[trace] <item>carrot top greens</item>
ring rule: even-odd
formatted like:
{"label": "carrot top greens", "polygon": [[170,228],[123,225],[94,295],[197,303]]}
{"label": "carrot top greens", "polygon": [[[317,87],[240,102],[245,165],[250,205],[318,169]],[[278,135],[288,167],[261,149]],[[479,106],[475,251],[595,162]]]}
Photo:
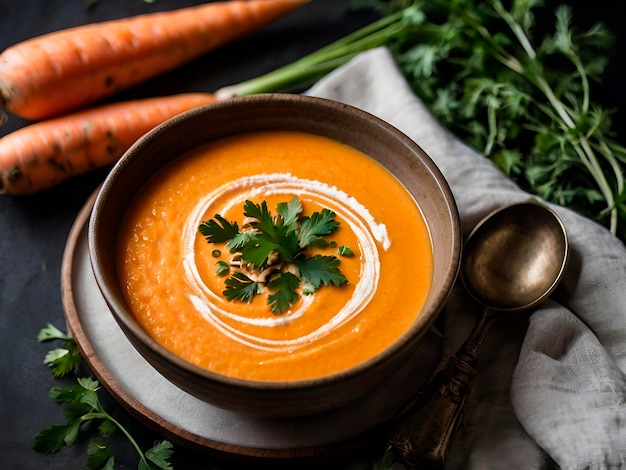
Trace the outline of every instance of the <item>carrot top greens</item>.
{"label": "carrot top greens", "polygon": [[[339,269],[340,261],[337,256],[313,253],[314,248],[336,247],[335,243],[324,238],[339,229],[339,222],[335,220],[336,213],[327,209],[304,216],[301,201],[295,197],[288,201],[277,204],[275,216],[270,212],[265,200],[259,205],[247,199],[243,207],[244,220],[241,230],[237,222],[231,222],[218,214],[198,227],[209,243],[224,243],[231,254],[229,262],[218,260],[216,264],[216,274],[221,275],[231,274],[225,281],[226,288],[222,293],[227,299],[249,302],[265,288],[270,292],[267,300],[272,313],[283,314],[299,300],[299,292],[305,295],[312,294],[323,285],[343,286],[348,281]],[[339,246],[336,252],[341,256],[352,256],[353,252],[348,247]],[[214,249],[213,256],[222,254]]]}

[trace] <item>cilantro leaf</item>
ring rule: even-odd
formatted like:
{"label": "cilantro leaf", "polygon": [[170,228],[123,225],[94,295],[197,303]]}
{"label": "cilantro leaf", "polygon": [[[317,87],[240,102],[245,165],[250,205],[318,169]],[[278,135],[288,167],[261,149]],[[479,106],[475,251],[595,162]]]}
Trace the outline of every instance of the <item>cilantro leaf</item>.
{"label": "cilantro leaf", "polygon": [[115,431],[117,427],[116,427],[115,423],[109,420],[104,420],[101,424],[98,428],[98,429],[100,433],[103,437],[107,437],[113,434]]}
{"label": "cilantro leaf", "polygon": [[284,225],[288,231],[296,231],[298,227],[298,220],[299,216],[303,209],[302,205],[300,201],[296,196],[287,203],[282,202],[277,205],[277,210],[278,214],[282,217]]}
{"label": "cilantro leaf", "polygon": [[95,438],[90,441],[88,448],[88,453],[87,468],[90,470],[114,470],[114,457],[112,453],[103,442],[100,438]]}
{"label": "cilantro leaf", "polygon": [[292,273],[288,272],[280,272],[278,276],[269,283],[267,287],[274,293],[268,296],[268,302],[273,313],[283,313],[300,299],[296,291],[300,283],[300,279]]}
{"label": "cilantro leaf", "polygon": [[82,362],[82,357],[74,339],[57,328],[49,322],[46,327],[41,329],[38,333],[37,338],[37,342],[45,342],[53,340],[59,340],[63,342],[63,347],[52,350],[48,352],[44,359],[44,363],[48,366],[54,377],[58,378],[62,377],[75,370],[78,365]]}
{"label": "cilantro leaf", "polygon": [[248,263],[252,263],[257,269],[263,267],[266,263],[270,254],[274,251],[279,249],[280,245],[272,240],[268,240],[267,237],[257,237],[253,242],[243,245],[241,249],[242,256],[242,260]]}
{"label": "cilantro leaf", "polygon": [[232,252],[234,252],[241,248],[245,245],[253,242],[256,237],[255,233],[251,231],[241,231],[234,236],[226,245],[228,249]]}
{"label": "cilantro leaf", "polygon": [[214,218],[204,222],[199,227],[200,233],[205,236],[208,242],[213,243],[219,243],[226,242],[234,238],[239,232],[239,228],[236,222],[232,223],[227,220],[217,213]]}
{"label": "cilantro leaf", "polygon": [[281,219],[274,220],[268,208],[266,201],[263,201],[260,205],[246,199],[244,206],[244,215],[253,219],[253,221],[249,224],[260,232],[265,234],[270,239],[276,240],[281,239],[280,232],[284,227]]}
{"label": "cilantro leaf", "polygon": [[65,341],[72,340],[72,338],[66,334],[50,323],[48,323],[46,327],[40,330],[37,336],[37,342],[43,342],[55,339],[61,340]]}
{"label": "cilantro leaf", "polygon": [[254,264],[256,269],[266,267],[270,256],[274,251],[280,256],[282,260],[288,262],[294,259],[298,250],[298,238],[295,232],[283,233],[279,234],[280,238],[276,238],[263,232],[264,233],[258,233],[254,240],[242,246],[241,251],[243,260]]}
{"label": "cilantro leaf", "polygon": [[279,255],[282,260],[288,262],[293,261],[297,255],[298,251],[298,237],[296,232],[290,231],[286,232],[282,234],[282,238],[278,240],[276,251]]}
{"label": "cilantro leaf", "polygon": [[226,274],[229,270],[230,268],[229,264],[224,261],[219,260],[221,261],[217,261],[216,266],[216,273],[218,276],[222,276]]}
{"label": "cilantro leaf", "polygon": [[66,444],[66,435],[68,434],[69,424],[64,425],[53,425],[50,427],[39,432],[36,436],[31,446],[34,451],[42,453],[56,453],[62,446]]}
{"label": "cilantro leaf", "polygon": [[77,385],[72,387],[62,386],[58,386],[51,389],[49,393],[49,396],[58,403],[70,403],[75,402],[82,388]]}
{"label": "cilantro leaf", "polygon": [[78,364],[82,362],[82,358],[75,344],[68,344],[69,348],[59,348],[49,351],[44,358],[44,363],[48,366],[54,377],[58,378],[62,377],[75,370]]}
{"label": "cilantro leaf", "polygon": [[238,300],[250,303],[254,297],[258,293],[259,287],[258,282],[252,280],[244,274],[240,272],[235,272],[232,276],[225,281],[226,289],[222,292],[228,300]]}
{"label": "cilantro leaf", "polygon": [[152,448],[147,450],[145,454],[146,459],[157,466],[159,469],[166,470],[172,470],[173,468],[168,461],[171,456],[173,452],[172,448],[172,444],[168,441],[163,441],[155,443]]}
{"label": "cilantro leaf", "polygon": [[332,284],[338,287],[347,283],[347,279],[341,272],[338,267],[340,264],[340,260],[334,256],[324,256],[318,254],[309,258],[298,258],[295,263],[303,279],[313,285],[315,289],[319,288],[322,284],[327,286]]}
{"label": "cilantro leaf", "polygon": [[321,236],[330,234],[339,227],[339,223],[335,219],[335,212],[323,208],[321,212],[315,212],[309,217],[302,217],[299,235],[299,246],[303,248],[311,244]]}

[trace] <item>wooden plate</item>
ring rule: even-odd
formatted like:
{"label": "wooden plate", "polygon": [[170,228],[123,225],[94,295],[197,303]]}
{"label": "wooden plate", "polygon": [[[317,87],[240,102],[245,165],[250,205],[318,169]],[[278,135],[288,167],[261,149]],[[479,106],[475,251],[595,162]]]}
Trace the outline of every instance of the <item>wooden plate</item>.
{"label": "wooden plate", "polygon": [[89,217],[95,198],[95,193],[85,204],[74,223],[66,243],[61,272],[62,299],[69,331],[75,339],[84,358],[97,378],[116,400],[142,422],[174,442],[225,457],[264,460],[313,460],[347,454],[364,445],[375,436],[387,420],[396,413],[431,375],[441,356],[441,338],[433,333],[429,333],[411,361],[394,375],[392,379],[372,389],[362,400],[323,414],[292,419],[271,419],[246,416],[222,409],[201,401],[183,391],[164,378],[144,360],[127,339],[113,317],[100,293],[91,269],[88,251],[87,229]]}

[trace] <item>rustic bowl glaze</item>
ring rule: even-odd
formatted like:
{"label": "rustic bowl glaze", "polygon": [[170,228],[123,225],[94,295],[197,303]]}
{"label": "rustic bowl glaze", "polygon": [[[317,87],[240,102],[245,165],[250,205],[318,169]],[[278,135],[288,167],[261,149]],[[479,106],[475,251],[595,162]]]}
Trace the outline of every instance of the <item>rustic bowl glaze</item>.
{"label": "rustic bowl glaze", "polygon": [[[169,380],[193,396],[220,407],[251,415],[280,417],[306,415],[336,408],[359,398],[376,384],[393,374],[417,346],[433,324],[449,294],[458,273],[462,244],[458,212],[451,191],[437,167],[418,145],[392,126],[367,113],[344,104],[324,99],[297,95],[269,94],[237,98],[214,103],[184,113],[159,126],[138,140],[126,153],[112,170],[98,193],[89,224],[89,253],[96,280],[103,296],[120,327],[133,345],[153,367]],[[212,140],[235,134],[265,130],[300,131],[327,137],[353,147],[378,161],[398,178],[419,203],[432,237],[434,264],[432,288],[421,313],[410,329],[394,344],[382,353],[366,362],[345,372],[322,378],[280,383],[236,379],[210,372],[187,362],[165,349],[148,335],[135,319],[125,302],[117,277],[116,260],[117,234],[127,206],[140,188],[159,168],[183,153]]]}

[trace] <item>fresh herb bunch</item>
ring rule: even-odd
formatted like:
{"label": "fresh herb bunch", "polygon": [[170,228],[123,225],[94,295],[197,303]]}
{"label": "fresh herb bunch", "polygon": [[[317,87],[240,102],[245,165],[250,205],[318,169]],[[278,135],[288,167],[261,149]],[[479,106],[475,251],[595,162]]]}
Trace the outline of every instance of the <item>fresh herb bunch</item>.
{"label": "fresh herb bunch", "polygon": [[612,35],[600,24],[584,32],[575,31],[571,24],[571,10],[563,5],[554,11],[555,25],[552,33],[540,38],[535,14],[544,14],[542,0],[512,0],[506,4],[500,0],[448,0],[408,1],[360,0],[353,2],[355,8],[376,7],[384,14],[381,19],[313,53],[263,76],[218,91],[218,95],[229,96],[303,88],[364,50],[383,45],[389,47],[414,90],[439,120],[460,138],[484,154],[524,189],[546,200],[569,207],[603,224],[622,240],[626,242],[626,191],[624,187],[624,167],[626,163],[626,148],[616,142],[611,127],[611,113],[592,101],[590,81],[600,78],[607,63],[606,53],[612,42]]}
{"label": "fresh herb bunch", "polygon": [[[71,387],[59,386],[51,389],[49,395],[56,402],[67,405],[66,414],[67,420],[66,424],[56,424],[38,433],[32,444],[33,450],[43,453],[54,453],[60,450],[62,446],[75,444],[84,426],[93,421],[100,422],[98,429],[100,436],[109,437],[117,428],[123,433],[137,452],[140,458],[138,470],[171,470],[172,467],[168,461],[173,452],[171,443],[165,440],[158,442],[144,453],[130,433],[104,409],[97,395],[100,386],[99,382],[90,377],[77,378],[77,384]],[[44,360],[51,370],[55,378],[61,378],[76,370],[82,360],[75,340],[49,323],[45,328],[41,329],[37,337],[39,342],[58,340],[63,341],[63,347],[48,352]],[[93,437],[88,446],[87,469],[92,470],[113,470],[115,463],[114,456],[100,437]]]}
{"label": "fresh herb bunch", "polygon": [[[275,217],[269,210],[265,200],[260,205],[248,200],[244,203],[243,212],[246,221],[240,230],[238,222],[230,222],[219,214],[199,226],[199,230],[209,243],[225,243],[232,256],[229,263],[221,260],[216,263],[216,273],[223,276],[232,271],[231,276],[225,280],[226,289],[222,292],[227,299],[249,302],[266,287],[270,292],[267,301],[272,312],[276,314],[284,313],[299,300],[298,290],[307,295],[313,293],[323,285],[343,286],[348,281],[339,269],[340,261],[337,256],[316,254],[310,255],[311,248],[324,248],[332,244],[323,238],[333,233],[339,228],[335,213],[325,208],[308,216],[302,216],[303,207],[299,199],[295,196],[288,203],[282,202],[277,205]],[[352,252],[347,246],[338,247],[338,253],[342,256],[353,256]]]}

